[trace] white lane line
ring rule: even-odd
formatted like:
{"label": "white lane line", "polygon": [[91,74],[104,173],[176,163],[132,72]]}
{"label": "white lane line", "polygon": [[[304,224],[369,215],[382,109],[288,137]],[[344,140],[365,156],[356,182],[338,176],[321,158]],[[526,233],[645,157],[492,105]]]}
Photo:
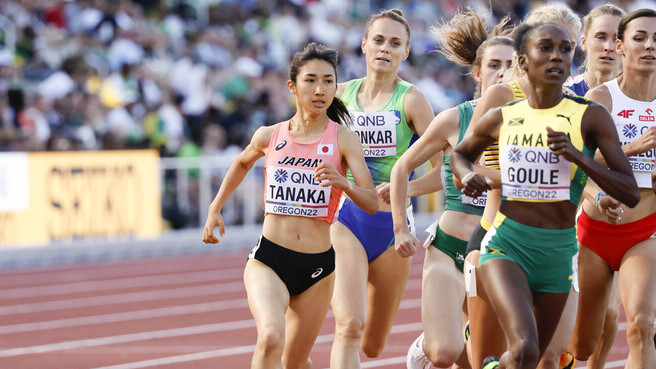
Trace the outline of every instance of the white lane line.
{"label": "white lane line", "polygon": [[[152,367],[163,365],[199,360],[220,357],[230,356],[253,352],[256,345],[248,345],[231,348],[207,351],[203,352],[173,356],[116,365],[94,368],[95,369],[134,369]],[[421,321],[415,323],[411,323],[393,326],[390,334],[418,331],[422,329]],[[334,334],[326,334],[318,337],[314,344],[332,342],[334,338]],[[363,366],[363,368],[375,367],[377,366]]]}
{"label": "white lane line", "polygon": [[[173,273],[154,274],[145,276],[116,277],[112,276],[105,276],[101,279],[90,280],[81,282],[55,283],[46,285],[5,288],[0,288],[0,301],[14,299],[23,298],[51,296],[55,295],[88,292],[92,292],[116,289],[144,287],[190,283],[211,281],[215,280],[219,282],[232,279],[242,279],[244,268],[223,268],[214,270],[194,271],[192,270]],[[421,273],[421,268],[413,268],[410,275]],[[43,281],[48,281],[48,277],[44,277]],[[91,279],[100,275],[95,275]]]}
{"label": "white lane line", "polygon": [[228,259],[214,257],[204,258],[201,263],[196,259],[178,258],[174,260],[168,259],[155,261],[113,262],[96,264],[92,263],[84,267],[66,268],[53,267],[9,271],[0,271],[0,289],[8,288],[33,287],[39,286],[45,283],[58,284],[82,282],[87,280],[125,278],[129,277],[136,278],[151,275],[171,273],[182,273],[222,269],[238,265],[244,266],[247,253],[243,253],[242,262],[232,262]]}
{"label": "white lane line", "polygon": [[218,295],[225,293],[240,291],[244,291],[244,286],[242,281],[237,282],[233,282],[191,287],[183,287],[150,291],[126,293],[91,297],[87,297],[54,301],[46,302],[40,302],[6,306],[0,306],[0,316],[6,315],[23,314],[49,311],[111,305],[117,304],[179,298],[197,296]]}
{"label": "white lane line", "polygon": [[0,326],[0,335],[7,334],[21,333],[63,328],[78,327],[82,326],[124,322],[137,320],[194,314],[249,307],[246,299],[235,299],[216,302],[200,303],[196,304],[172,306],[134,311],[61,319],[39,322],[35,322]]}
{"label": "white lane line", "polygon": [[243,272],[243,268],[226,269],[198,272],[194,272],[167,274],[163,274],[139,277],[132,277],[112,279],[48,285],[7,289],[0,289],[0,300],[5,300],[22,298],[52,296],[53,295],[103,291],[117,289],[145,287],[214,281],[219,281],[231,279],[241,279]]}
{"label": "white lane line", "polygon": [[[618,368],[623,367],[626,365],[626,360],[616,360],[618,361],[607,362],[604,367],[604,369]],[[587,369],[587,366],[583,367],[577,368],[575,369]]]}
{"label": "white lane line", "polygon": [[[204,296],[216,294],[218,296],[224,293],[239,292],[244,290],[243,281],[235,282],[221,283],[202,286],[173,288],[142,292],[137,292],[69,299],[4,306],[0,306],[0,316],[24,314],[58,310],[72,309],[97,306],[169,299],[199,296]],[[412,279],[407,282],[406,289],[414,289],[421,288],[421,279]]]}
{"label": "white lane line", "polygon": [[[114,336],[101,337],[68,341],[39,345],[0,350],[0,357],[8,357],[78,348],[105,345],[154,339],[178,336],[190,335],[213,332],[221,332],[239,329],[250,328],[255,326],[252,320],[237,321],[177,328],[118,335]],[[403,300],[400,307],[401,310],[406,309],[419,308],[421,303],[420,298]],[[327,314],[327,319],[333,317],[332,310]],[[243,302],[247,305],[246,300]]]}
{"label": "white lane line", "polygon": [[361,364],[361,368],[377,368],[398,364],[405,364],[406,362],[406,356],[400,356],[402,357],[398,357],[383,359],[372,361],[365,362]]}
{"label": "white lane line", "polygon": [[[0,326],[0,334],[21,333],[82,326],[122,322],[142,319],[157,318],[231,309],[247,307],[247,298],[237,299],[186,305],[166,306],[166,307],[116,313],[85,316],[44,321],[40,321]],[[15,309],[24,313],[29,307],[36,307],[43,311],[52,310],[63,307],[60,305],[48,306],[44,303],[37,306],[33,304],[29,306],[23,305],[16,306]],[[144,294],[130,294],[130,296],[124,296],[118,301],[112,301],[117,304],[127,302],[142,301],[146,298],[155,296],[148,296]],[[406,309],[420,307],[421,302],[419,298],[401,300],[400,309]],[[407,290],[417,289],[421,287],[419,279],[410,279],[407,284]],[[84,305],[81,301],[77,300],[70,303],[70,307],[80,307]],[[212,294],[217,293],[218,288],[210,287],[205,294]],[[190,289],[184,289],[183,293],[191,293],[197,297],[199,292]],[[93,304],[107,305],[110,301],[98,302],[92,299]],[[222,292],[231,289],[224,285],[221,286]],[[170,293],[161,298],[178,297]],[[332,318],[332,309],[328,315]],[[244,288],[240,284],[239,289]]]}
{"label": "white lane line", "polygon": [[66,341],[50,344],[0,350],[0,357],[9,357],[73,349],[84,347],[89,347],[156,339],[200,334],[239,329],[250,328],[255,326],[254,322],[251,318],[247,320],[235,321],[222,323],[210,324],[178,328],[127,334],[87,339]]}

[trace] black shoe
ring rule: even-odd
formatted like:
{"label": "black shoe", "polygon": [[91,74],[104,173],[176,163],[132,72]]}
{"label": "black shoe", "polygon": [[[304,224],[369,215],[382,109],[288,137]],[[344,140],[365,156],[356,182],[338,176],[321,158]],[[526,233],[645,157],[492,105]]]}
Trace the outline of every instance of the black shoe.
{"label": "black shoe", "polygon": [[499,367],[499,358],[495,356],[490,356],[486,357],[482,364],[482,369],[495,369]]}

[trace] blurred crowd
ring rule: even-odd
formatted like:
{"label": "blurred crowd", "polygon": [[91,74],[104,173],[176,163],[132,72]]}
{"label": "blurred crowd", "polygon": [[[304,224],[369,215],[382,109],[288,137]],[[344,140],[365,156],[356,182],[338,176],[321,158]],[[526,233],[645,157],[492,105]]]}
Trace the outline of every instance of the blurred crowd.
{"label": "blurred crowd", "polygon": [[[471,97],[475,86],[463,70],[449,63],[434,50],[438,42],[430,28],[442,19],[449,19],[459,7],[470,6],[488,17],[491,24],[508,13],[518,22],[527,10],[542,2],[514,0],[489,2],[481,0],[462,1],[442,0],[322,0],[0,0],[0,151],[95,150],[156,148],[163,157],[208,155],[239,150],[258,126],[272,124],[290,117],[293,107],[286,86],[288,61],[293,53],[312,41],[322,42],[340,51],[339,81],[364,76],[365,67],[360,45],[364,25],[370,15],[384,8],[396,7],[403,11],[411,24],[411,56],[401,69],[402,78],[416,84],[428,97],[437,113]],[[568,2],[581,15],[601,2],[590,0]],[[655,5],[653,0],[619,1],[626,9]]]}

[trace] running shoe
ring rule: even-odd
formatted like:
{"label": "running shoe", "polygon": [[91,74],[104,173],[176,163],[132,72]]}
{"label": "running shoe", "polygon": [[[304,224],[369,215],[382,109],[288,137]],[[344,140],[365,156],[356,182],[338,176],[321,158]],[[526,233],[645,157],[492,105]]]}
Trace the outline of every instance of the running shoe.
{"label": "running shoe", "polygon": [[561,354],[561,355],[559,363],[559,369],[573,369],[576,363],[576,359],[573,356],[573,355],[567,352],[565,352]]}
{"label": "running shoe", "polygon": [[428,369],[433,367],[432,364],[427,357],[423,349],[424,333],[422,333],[412,344],[409,349],[407,355],[406,361],[407,369]]}
{"label": "running shoe", "polygon": [[468,320],[465,325],[464,334],[465,338],[465,342],[467,342],[470,336],[470,324]]}
{"label": "running shoe", "polygon": [[499,358],[495,356],[490,356],[486,357],[482,364],[482,369],[495,369],[499,367]]}

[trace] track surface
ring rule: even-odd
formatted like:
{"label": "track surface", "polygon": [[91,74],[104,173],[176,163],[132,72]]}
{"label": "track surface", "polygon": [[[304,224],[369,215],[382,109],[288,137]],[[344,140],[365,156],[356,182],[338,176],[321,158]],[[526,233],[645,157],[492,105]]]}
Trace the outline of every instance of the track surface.
{"label": "track surface", "polygon": [[[210,254],[143,261],[85,265],[74,267],[18,271],[0,274],[0,368],[9,369],[45,368],[80,369],[179,368],[212,369],[249,368],[256,337],[255,327],[248,309],[242,278],[247,251],[221,254]],[[410,277],[400,310],[386,348],[380,357],[373,359],[362,358],[364,368],[405,368],[405,355],[408,347],[421,331],[420,310],[422,252],[414,257]],[[334,328],[330,311],[311,355],[315,368],[327,369]],[[625,324],[621,322],[620,329],[606,368],[622,368],[628,353],[625,336]],[[585,363],[579,363],[576,367],[585,367]]]}

